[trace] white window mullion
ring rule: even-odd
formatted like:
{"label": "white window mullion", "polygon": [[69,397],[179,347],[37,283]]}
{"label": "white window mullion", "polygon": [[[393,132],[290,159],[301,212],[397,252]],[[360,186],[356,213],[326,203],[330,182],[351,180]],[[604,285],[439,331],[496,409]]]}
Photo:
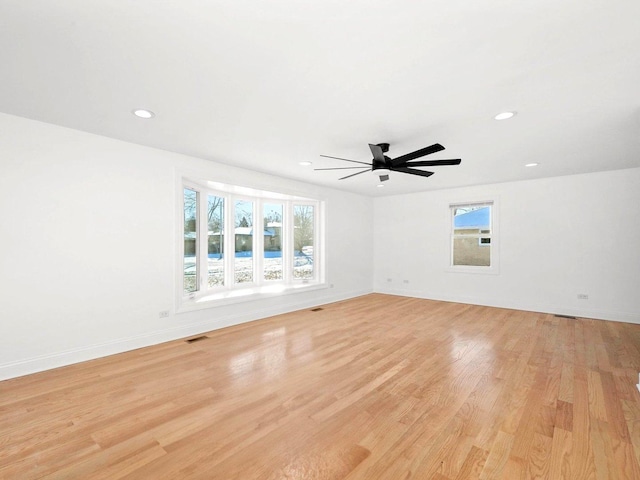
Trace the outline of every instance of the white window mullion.
{"label": "white window mullion", "polygon": [[320,242],[320,234],[321,230],[320,225],[320,220],[321,214],[319,206],[317,203],[313,203],[314,213],[314,222],[313,245],[313,260],[314,264],[313,273],[313,281],[315,282],[319,280],[319,270],[316,266],[320,264],[321,250],[322,252],[322,246]]}
{"label": "white window mullion", "polygon": [[283,206],[282,233],[282,250],[283,272],[283,281],[287,284],[291,283],[293,275],[293,209],[291,201],[286,201]]}
{"label": "white window mullion", "polygon": [[207,212],[208,200],[208,196],[206,191],[200,190],[198,192],[198,217],[197,222],[198,226],[197,237],[197,250],[198,272],[198,291],[203,292],[207,290],[208,286],[208,218]]}
{"label": "white window mullion", "polygon": [[319,201],[315,205],[317,213],[316,222],[316,227],[314,239],[316,243],[317,247],[314,247],[314,261],[315,281],[322,283],[326,281],[327,276],[324,268],[319,267],[325,264],[325,246],[324,242],[325,236],[325,231],[322,225],[326,225],[325,218],[325,208]]}
{"label": "white window mullion", "polygon": [[225,282],[226,289],[230,289],[233,288],[234,282],[234,276],[235,242],[235,197],[230,195],[225,197],[225,216],[224,223],[225,227],[224,236],[224,243],[225,247],[224,254]]}
{"label": "white window mullion", "polygon": [[253,258],[253,277],[255,285],[262,285],[264,282],[264,269],[263,265],[264,251],[264,221],[263,202],[260,198],[253,201],[254,208],[253,233],[252,245],[253,243],[253,250],[252,254]]}

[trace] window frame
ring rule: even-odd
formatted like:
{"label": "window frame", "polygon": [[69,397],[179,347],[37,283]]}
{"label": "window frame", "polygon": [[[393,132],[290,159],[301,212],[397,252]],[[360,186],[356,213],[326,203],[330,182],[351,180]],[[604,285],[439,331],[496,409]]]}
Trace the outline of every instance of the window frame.
{"label": "window frame", "polygon": [[[287,204],[280,199],[274,199],[266,198],[261,201],[260,205],[262,218],[265,216],[265,205],[280,205],[282,208],[280,223],[280,251],[283,252],[286,245],[288,245],[288,241],[283,233],[286,227],[288,231],[287,222]],[[284,255],[281,255],[282,263],[281,261],[282,279],[265,279],[265,266],[263,262],[262,267],[258,272],[259,277],[265,285],[272,285],[284,282],[286,267],[284,266],[289,264]],[[262,236],[261,255],[264,261],[265,248],[264,241],[264,236]]]}
{"label": "window frame", "polygon": [[[255,218],[258,207],[258,202],[253,198],[243,195],[231,195],[228,200],[232,211],[229,224],[233,233],[228,239],[225,234],[225,250],[228,251],[230,245],[233,245],[233,256],[229,255],[225,256],[225,261],[228,260],[231,265],[229,272],[225,269],[225,279],[231,277],[229,285],[224,284],[231,289],[236,288],[251,287],[256,285],[256,265],[255,252],[258,247],[257,242],[263,240],[260,235],[256,235],[255,226]],[[251,281],[245,282],[236,282],[236,275],[237,257],[235,256],[236,250],[236,236],[235,229],[240,227],[236,227],[235,223],[237,206],[239,202],[251,203],[251,212],[252,218],[250,227],[252,231],[251,236],[251,256],[252,260],[251,271]],[[216,192],[216,194],[222,194],[222,192]]]}
{"label": "window frame", "polygon": [[[290,205],[291,209],[291,213],[289,218],[291,222],[291,227],[288,232],[290,236],[289,250],[293,256],[291,258],[292,263],[288,268],[289,273],[294,284],[311,284],[317,282],[318,278],[318,270],[316,267],[316,249],[315,245],[316,241],[316,233],[320,227],[318,222],[319,218],[319,211],[315,203],[307,201],[295,201]],[[310,206],[314,208],[313,212],[313,222],[314,252],[312,258],[313,268],[312,270],[313,274],[311,278],[295,278],[294,271],[296,261],[295,256],[295,206]]]}
{"label": "window frame", "polygon": [[[180,182],[178,236],[182,239],[178,242],[176,282],[177,311],[187,311],[285,294],[327,287],[324,256],[324,220],[325,200],[254,189],[181,177]],[[314,207],[313,240],[313,278],[295,279],[293,271],[295,263],[294,252],[293,213],[295,205],[308,205]],[[236,202],[240,200],[252,202],[253,206],[251,239],[252,245],[252,282],[235,283],[235,224]],[[281,233],[282,279],[265,279],[264,235],[258,234],[264,230],[263,217],[265,204],[281,204],[283,211]],[[208,286],[209,247],[208,242],[208,196],[215,196],[223,199],[223,255],[224,280],[223,285]],[[185,219],[184,194],[186,189],[195,191],[197,199],[196,251],[196,291],[184,292],[184,257],[185,253],[184,230]]]}
{"label": "window frame", "polygon": [[[207,200],[201,202],[205,217],[202,218],[208,218],[208,203],[210,195],[223,199],[222,220],[220,227],[223,240],[219,246],[220,253],[222,253],[224,259],[222,264],[223,270],[223,283],[221,287],[226,286],[229,280],[228,275],[229,267],[226,261],[227,256],[226,252],[228,225],[229,217],[227,209],[229,198],[217,194],[217,192],[206,191],[200,193],[201,197]],[[208,277],[209,273],[208,268],[209,248],[209,231],[207,222],[207,231],[204,232],[203,239],[198,245],[199,249],[198,252],[202,252],[206,245],[206,256],[201,255],[199,258],[203,264],[201,268],[202,275],[201,279],[206,276],[206,282],[208,285]]]}
{"label": "window frame", "polygon": [[198,260],[201,256],[199,250],[201,242],[199,241],[200,229],[200,218],[201,214],[199,208],[201,195],[199,191],[193,188],[189,185],[183,184],[181,191],[181,220],[180,225],[181,239],[180,243],[182,253],[180,257],[181,265],[181,271],[183,274],[181,277],[181,289],[184,293],[185,287],[185,278],[184,274],[185,264],[185,231],[184,227],[186,223],[185,195],[187,190],[194,192],[196,205],[194,209],[195,220],[194,243],[194,257],[195,255],[194,266],[196,280],[201,275],[201,269]]}
{"label": "window frame", "polygon": [[[449,228],[448,241],[449,245],[448,252],[448,265],[446,271],[455,273],[490,274],[495,275],[499,274],[499,224],[498,220],[499,214],[499,200],[496,198],[486,200],[460,201],[450,202],[448,205],[448,222]],[[467,206],[490,206],[490,233],[483,232],[482,228],[477,233],[461,235],[455,235],[455,209]],[[490,247],[490,266],[459,265],[454,265],[454,242],[456,238],[477,238],[478,247]],[[481,243],[484,238],[490,238],[489,243]]]}

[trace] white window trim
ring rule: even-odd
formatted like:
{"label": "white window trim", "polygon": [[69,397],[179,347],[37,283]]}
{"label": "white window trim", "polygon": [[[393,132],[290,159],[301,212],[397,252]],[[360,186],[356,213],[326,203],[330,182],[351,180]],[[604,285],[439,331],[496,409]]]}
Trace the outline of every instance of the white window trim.
{"label": "white window trim", "polygon": [[[176,196],[177,253],[176,258],[176,309],[177,313],[249,301],[277,296],[328,288],[326,281],[325,254],[325,201],[320,199],[205,181],[196,179],[192,176],[177,175],[178,194]],[[234,263],[235,255],[225,255],[224,267],[225,285],[187,294],[183,290],[184,266],[184,242],[182,226],[184,222],[183,192],[185,188],[197,190],[199,197],[199,218],[207,218],[207,196],[211,194],[225,198],[225,216],[224,220],[225,242],[229,232],[233,232],[235,228],[235,200],[248,200],[253,202],[253,282],[240,284],[234,283]],[[264,280],[263,256],[254,252],[263,252],[264,238],[260,235],[256,235],[256,220],[260,231],[264,203],[277,203],[283,205],[283,219],[282,260],[283,276],[282,280]],[[293,256],[285,252],[293,251],[293,205],[309,205],[314,207],[314,228],[313,279],[294,279],[293,274]],[[197,273],[202,284],[206,283],[208,272],[207,256],[198,251],[199,267]],[[208,229],[199,228],[196,249],[208,244]],[[235,235],[233,241],[235,247]]]}
{"label": "white window trim", "polygon": [[[448,219],[447,223],[448,227],[448,264],[445,270],[450,273],[479,274],[497,275],[500,273],[499,262],[499,198],[492,199],[461,201],[453,201],[449,203],[447,209]],[[453,218],[452,207],[465,205],[491,205],[491,234],[483,233],[468,235],[471,237],[477,237],[480,245],[480,238],[491,238],[490,266],[477,266],[453,265]]]}

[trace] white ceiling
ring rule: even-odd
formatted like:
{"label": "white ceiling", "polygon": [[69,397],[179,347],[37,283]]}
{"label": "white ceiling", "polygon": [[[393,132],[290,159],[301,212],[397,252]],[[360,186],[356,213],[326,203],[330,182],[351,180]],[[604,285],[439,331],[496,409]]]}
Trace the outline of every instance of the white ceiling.
{"label": "white ceiling", "polygon": [[[0,111],[128,141],[296,179],[373,196],[640,166],[640,1],[538,0],[529,2],[448,0],[413,1],[351,0],[208,1],[196,0],[1,0],[0,11]],[[344,162],[319,157],[323,154],[370,162],[368,143],[390,142],[392,158],[439,141],[447,150],[423,159],[463,158],[460,167],[434,167],[435,175],[429,178],[393,173],[385,188],[375,188],[378,178],[369,172],[340,182],[337,178],[352,171],[313,171],[318,168],[351,166]],[[130,111],[141,106],[157,113],[152,120],[137,119]],[[507,109],[519,112],[512,120],[495,121],[492,116]],[[312,168],[297,165],[304,160],[313,162]],[[539,162],[538,168],[524,168],[529,162]]]}

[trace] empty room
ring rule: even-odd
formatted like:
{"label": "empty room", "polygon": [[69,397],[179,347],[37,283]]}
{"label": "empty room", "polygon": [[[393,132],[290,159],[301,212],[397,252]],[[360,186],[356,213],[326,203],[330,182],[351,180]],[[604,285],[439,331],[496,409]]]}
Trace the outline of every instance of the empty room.
{"label": "empty room", "polygon": [[640,27],[640,2],[627,0],[616,2],[302,1],[1,0],[0,19],[0,479],[439,480],[496,479],[640,479]]}

